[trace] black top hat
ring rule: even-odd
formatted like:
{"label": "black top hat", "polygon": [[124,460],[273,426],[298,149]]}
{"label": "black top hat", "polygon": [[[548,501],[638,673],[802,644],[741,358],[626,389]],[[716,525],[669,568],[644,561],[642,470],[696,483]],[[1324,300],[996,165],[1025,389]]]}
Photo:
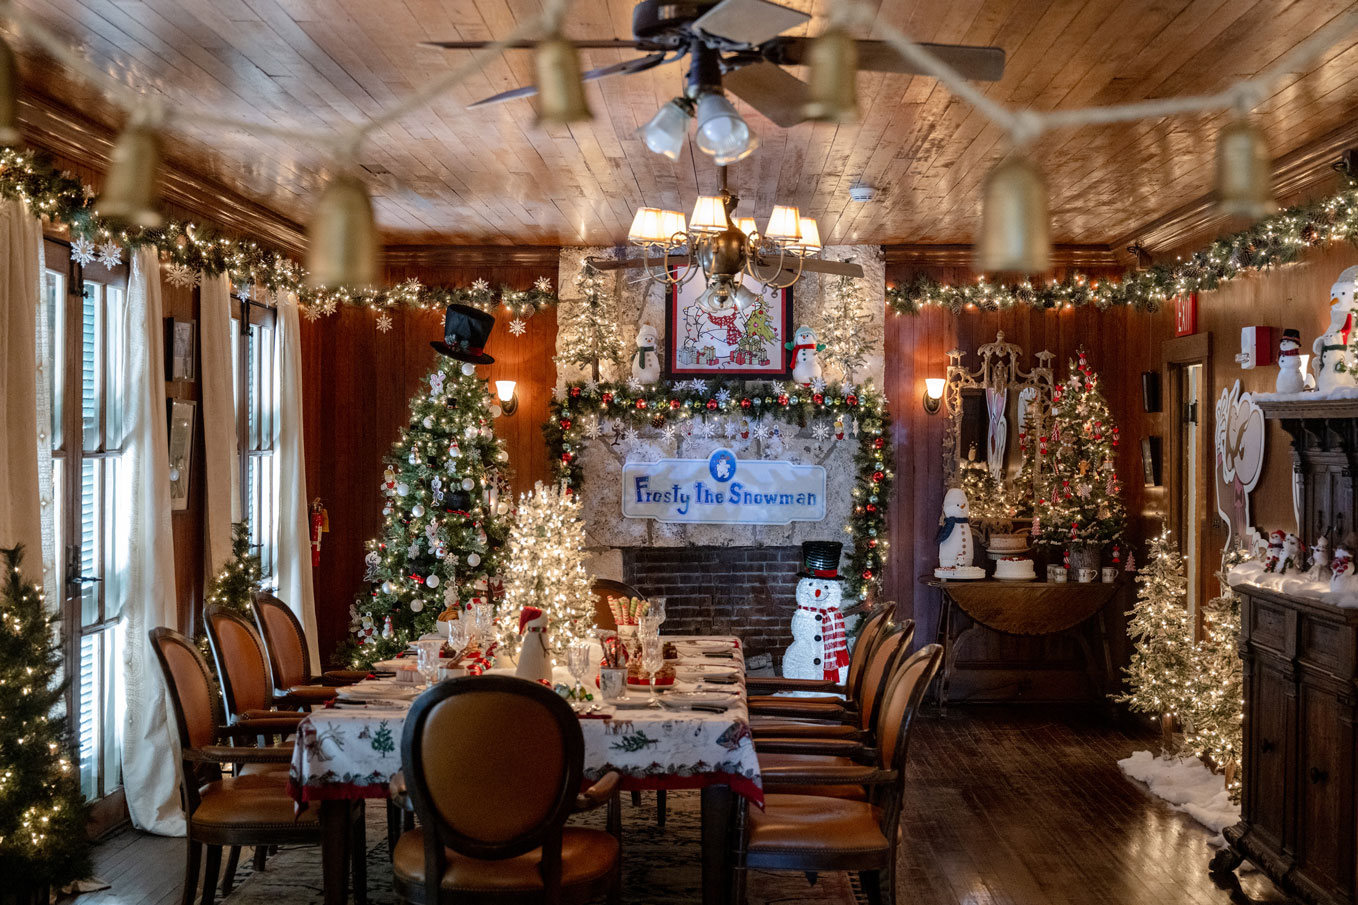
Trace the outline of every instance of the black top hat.
{"label": "black top hat", "polygon": [[1283,332],[1283,339],[1291,339],[1300,341],[1300,334],[1298,329],[1287,328]]}
{"label": "black top hat", "polygon": [[830,580],[840,580],[838,569],[843,543],[827,541],[804,541],[802,547],[803,570],[797,573],[800,578],[818,578]]}
{"label": "black top hat", "polygon": [[445,315],[445,340],[431,342],[431,346],[442,354],[459,360],[477,364],[491,364],[495,360],[483,351],[495,321],[494,316],[475,308],[453,303],[447,307]]}

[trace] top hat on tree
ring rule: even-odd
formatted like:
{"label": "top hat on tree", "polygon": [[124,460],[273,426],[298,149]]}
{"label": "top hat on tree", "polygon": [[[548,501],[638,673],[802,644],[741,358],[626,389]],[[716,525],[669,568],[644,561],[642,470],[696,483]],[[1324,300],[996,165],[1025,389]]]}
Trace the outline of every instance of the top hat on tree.
{"label": "top hat on tree", "polygon": [[841,580],[838,569],[843,543],[830,541],[804,541],[802,545],[803,569],[797,573],[799,578],[816,578],[830,580]]}
{"label": "top hat on tree", "polygon": [[483,351],[495,321],[491,314],[466,305],[452,304],[447,307],[445,314],[445,331],[444,340],[431,342],[431,346],[443,355],[474,364],[491,364],[495,360]]}

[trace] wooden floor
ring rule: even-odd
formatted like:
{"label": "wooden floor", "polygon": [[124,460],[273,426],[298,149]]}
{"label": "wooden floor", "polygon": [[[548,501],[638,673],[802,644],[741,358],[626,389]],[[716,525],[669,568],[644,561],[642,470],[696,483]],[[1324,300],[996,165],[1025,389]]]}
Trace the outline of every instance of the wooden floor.
{"label": "wooden floor", "polygon": [[[910,787],[905,807],[899,902],[917,905],[1134,905],[1288,901],[1260,874],[1245,874],[1242,891],[1217,888],[1207,873],[1207,833],[1192,820],[1174,811],[1119,774],[1115,760],[1151,745],[1153,738],[1129,735],[1081,712],[995,706],[983,708],[952,708],[946,720],[927,714],[916,725],[910,753]],[[114,885],[110,890],[78,897],[78,905],[161,905],[178,900],[184,842],[126,831],[101,844],[96,851],[97,874]]]}

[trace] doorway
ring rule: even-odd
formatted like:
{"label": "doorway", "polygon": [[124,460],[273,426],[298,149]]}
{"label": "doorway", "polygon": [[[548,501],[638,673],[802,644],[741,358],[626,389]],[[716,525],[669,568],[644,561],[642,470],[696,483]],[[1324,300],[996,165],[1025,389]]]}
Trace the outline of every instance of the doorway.
{"label": "doorway", "polygon": [[1172,531],[1184,560],[1187,585],[1186,604],[1195,626],[1199,625],[1202,606],[1210,595],[1207,591],[1216,564],[1207,562],[1207,535],[1212,508],[1209,498],[1213,463],[1211,409],[1210,334],[1202,333],[1167,341],[1162,346],[1162,359],[1166,376],[1168,427],[1168,510],[1166,524]]}

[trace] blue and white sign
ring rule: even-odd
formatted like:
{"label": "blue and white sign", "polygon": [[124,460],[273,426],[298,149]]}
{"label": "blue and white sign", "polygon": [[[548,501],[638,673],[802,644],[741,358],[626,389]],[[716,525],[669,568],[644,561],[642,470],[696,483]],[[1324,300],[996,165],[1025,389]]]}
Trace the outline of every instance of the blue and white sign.
{"label": "blue and white sign", "polygon": [[826,471],[820,465],[795,465],[786,461],[740,460],[729,449],[718,449],[705,459],[664,459],[656,462],[624,464],[622,475],[622,509],[624,517],[653,519],[664,522],[759,525],[785,525],[795,521],[822,521],[826,515]]}

